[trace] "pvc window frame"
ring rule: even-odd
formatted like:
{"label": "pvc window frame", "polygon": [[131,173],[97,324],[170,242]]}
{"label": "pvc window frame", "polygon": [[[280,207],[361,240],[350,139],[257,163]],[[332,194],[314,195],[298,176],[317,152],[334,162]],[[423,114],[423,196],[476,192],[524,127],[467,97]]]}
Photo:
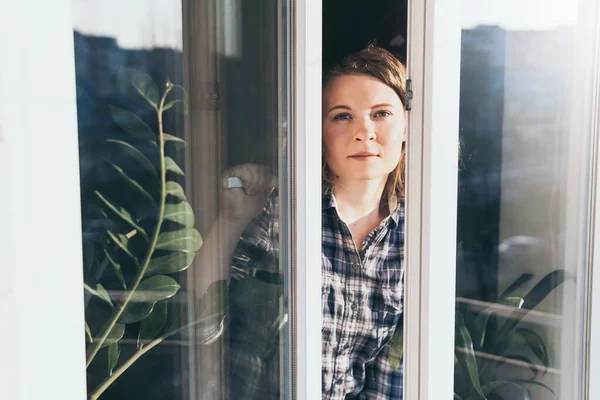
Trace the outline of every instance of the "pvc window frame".
{"label": "pvc window frame", "polygon": [[404,400],[453,399],[456,248],[458,142],[461,36],[460,4],[453,0],[408,0],[408,39],[407,66],[413,89],[412,110],[408,113],[406,214],[405,241],[404,389]]}
{"label": "pvc window frame", "polygon": [[0,399],[35,399],[53,397],[80,399],[86,398],[82,249],[74,52],[71,7],[71,0],[58,0],[51,3],[36,0],[12,4],[10,11],[5,3],[0,14],[0,50],[4,56],[0,68],[0,307],[4,329],[0,330],[0,341],[4,344],[0,364]]}

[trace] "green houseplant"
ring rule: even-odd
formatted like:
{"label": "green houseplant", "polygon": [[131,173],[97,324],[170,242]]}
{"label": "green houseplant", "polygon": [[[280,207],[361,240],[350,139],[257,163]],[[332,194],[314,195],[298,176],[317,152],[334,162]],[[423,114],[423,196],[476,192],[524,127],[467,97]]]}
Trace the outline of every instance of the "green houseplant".
{"label": "green houseplant", "polygon": [[[544,374],[550,363],[547,346],[543,338],[537,331],[522,324],[523,318],[555,289],[566,280],[565,270],[555,270],[546,275],[522,298],[514,293],[534,277],[530,274],[523,274],[500,295],[496,301],[497,305],[493,305],[480,311],[475,311],[464,305],[458,305],[456,313],[455,390],[455,400],[503,399],[497,390],[504,387],[511,387],[520,393],[518,399],[528,400],[532,398],[528,387],[532,385],[544,388],[555,398],[557,398],[551,388],[536,379],[540,374]],[[496,371],[500,367],[510,361],[516,361],[528,367],[533,375],[526,379],[496,379]],[[518,341],[528,348],[534,359],[518,354],[513,354],[512,347]],[[501,310],[510,310],[509,315],[501,314]],[[510,399],[515,399],[514,394]]]}
{"label": "green houseplant", "polygon": [[[491,400],[504,399],[495,391],[507,386],[515,388],[520,394],[518,398],[511,397],[511,400],[531,400],[532,396],[528,387],[532,385],[542,387],[555,398],[559,399],[551,388],[536,380],[549,367],[550,363],[546,342],[538,332],[522,325],[522,319],[554,290],[566,280],[566,271],[558,269],[548,274],[543,278],[522,298],[514,293],[533,278],[533,274],[523,274],[498,297],[496,304],[479,311],[473,310],[465,305],[457,305],[455,328],[455,362],[454,399],[459,400]],[[530,368],[533,377],[526,379],[496,379],[496,370],[509,361],[516,361]],[[403,355],[403,328],[399,326],[390,342],[389,362],[393,368],[399,368]],[[517,341],[522,341],[535,357],[535,360],[522,355],[511,354],[511,346]],[[513,310],[508,316],[502,317],[500,311]]]}
{"label": "green houseplant", "polygon": [[[155,112],[157,132],[134,113],[124,109],[110,106],[110,113],[115,123],[124,131],[121,137],[107,140],[107,146],[120,155],[123,165],[105,159],[119,181],[120,189],[108,194],[100,190],[94,190],[96,203],[90,206],[90,214],[106,228],[100,239],[86,241],[84,236],[84,279],[86,318],[86,367],[90,367],[100,352],[106,352],[106,377],[95,387],[89,389],[89,399],[96,399],[144,354],[171,336],[215,316],[219,308],[214,299],[224,292],[224,282],[220,281],[211,286],[201,301],[199,320],[181,325],[176,318],[168,318],[170,302],[174,300],[180,288],[176,274],[188,268],[202,244],[200,233],[196,230],[194,213],[181,185],[175,180],[185,174],[168,152],[184,147],[184,141],[163,131],[163,113],[180,103],[185,107],[184,99],[168,100],[174,89],[184,89],[168,81],[161,96],[155,82],[145,73],[134,69],[122,68],[117,77],[120,85],[141,98]],[[121,352],[122,342],[126,331],[136,335],[136,350],[123,359]]]}

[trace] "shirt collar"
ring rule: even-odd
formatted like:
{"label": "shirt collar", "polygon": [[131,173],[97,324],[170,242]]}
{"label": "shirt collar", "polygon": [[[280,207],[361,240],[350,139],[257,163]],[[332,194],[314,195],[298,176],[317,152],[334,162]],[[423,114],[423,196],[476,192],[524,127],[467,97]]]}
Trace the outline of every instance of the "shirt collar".
{"label": "shirt collar", "polygon": [[[337,211],[338,209],[337,202],[333,193],[333,188],[329,182],[323,181],[322,186],[322,206],[323,210],[333,208]],[[389,202],[389,214],[384,221],[389,218],[394,225],[394,226],[398,226],[400,219],[404,212],[404,199],[397,199],[394,201]]]}

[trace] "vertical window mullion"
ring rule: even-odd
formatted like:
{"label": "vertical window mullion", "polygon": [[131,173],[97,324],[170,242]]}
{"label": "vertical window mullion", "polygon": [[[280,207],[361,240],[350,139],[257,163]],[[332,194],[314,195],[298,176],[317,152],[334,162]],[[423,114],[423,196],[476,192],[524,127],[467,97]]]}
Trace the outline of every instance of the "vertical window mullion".
{"label": "vertical window mullion", "polygon": [[596,39],[594,45],[593,56],[593,85],[595,89],[592,94],[592,132],[594,145],[592,162],[593,166],[593,173],[591,182],[593,186],[591,190],[595,197],[590,205],[591,226],[590,231],[591,241],[590,245],[591,249],[590,266],[591,272],[586,275],[590,281],[588,287],[589,305],[584,316],[588,329],[586,341],[583,348],[587,352],[584,370],[587,375],[584,398],[591,400],[600,398],[600,384],[597,379],[600,375],[600,326],[600,215],[598,211],[600,207],[600,84],[600,43],[598,39],[600,35],[600,20],[598,16],[599,5],[587,3],[590,10],[588,15],[593,16],[589,22],[593,29],[589,30],[595,35]]}
{"label": "vertical window mullion", "polygon": [[412,109],[409,113],[407,182],[405,306],[405,400],[425,400],[452,398],[453,390],[456,233],[456,213],[460,63],[460,14],[455,2],[446,0],[409,1],[408,70],[413,83],[414,97]]}
{"label": "vertical window mullion", "polygon": [[296,385],[294,395],[296,399],[316,399],[321,397],[321,336],[320,297],[313,294],[320,293],[321,217],[321,164],[317,157],[321,152],[321,79],[322,15],[321,0],[297,0],[293,2],[292,77],[293,81],[292,112],[293,117],[292,142],[292,191],[295,203],[292,208],[293,271],[292,275],[294,288],[292,313],[293,323],[293,360],[295,367],[293,379]]}
{"label": "vertical window mullion", "polygon": [[7,33],[0,38],[3,61],[0,65],[0,210],[0,311],[3,327],[0,338],[7,352],[2,351],[0,374],[0,399],[23,399],[56,398],[83,399],[86,392],[82,260],[78,146],[71,0],[59,0],[51,3],[39,1],[13,3],[9,12],[7,3],[0,15],[0,24]]}

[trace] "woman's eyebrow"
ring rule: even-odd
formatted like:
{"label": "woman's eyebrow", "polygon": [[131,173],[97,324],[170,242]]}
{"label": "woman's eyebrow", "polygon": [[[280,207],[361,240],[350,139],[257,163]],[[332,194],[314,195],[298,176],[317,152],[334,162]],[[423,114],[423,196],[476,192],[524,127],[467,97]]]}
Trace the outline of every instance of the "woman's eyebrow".
{"label": "woman's eyebrow", "polygon": [[371,107],[372,109],[380,107],[393,107],[393,105],[386,103],[381,103],[383,104],[378,104],[374,105]]}
{"label": "woman's eyebrow", "polygon": [[352,109],[348,106],[344,105],[336,105],[328,110],[328,113],[336,109],[341,109],[350,110]]}

